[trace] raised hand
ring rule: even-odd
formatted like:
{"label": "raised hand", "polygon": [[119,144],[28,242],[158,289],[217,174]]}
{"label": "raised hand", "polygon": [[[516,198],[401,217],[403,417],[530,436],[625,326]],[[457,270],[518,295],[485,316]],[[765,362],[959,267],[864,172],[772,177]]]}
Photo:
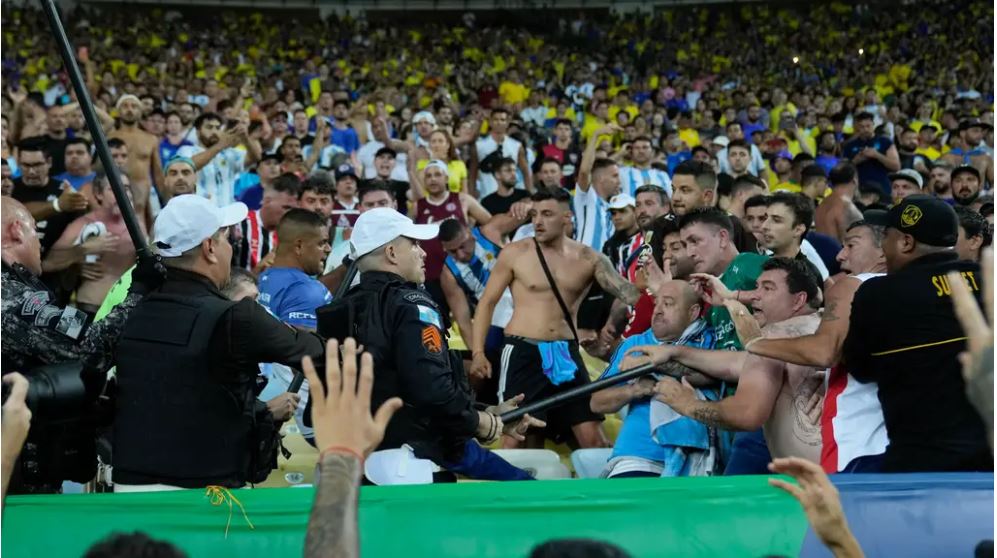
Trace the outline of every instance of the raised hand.
{"label": "raised hand", "polygon": [[373,359],[369,353],[362,353],[358,377],[356,357],[358,348],[354,339],[348,338],[343,344],[342,359],[340,363],[339,343],[335,339],[328,340],[326,348],[325,385],[320,381],[311,357],[303,357],[302,369],[308,382],[312,406],[312,416],[316,445],[321,450],[336,448],[354,452],[358,455],[367,456],[382,442],[387,425],[392,417],[403,405],[402,400],[396,397],[387,400],[372,417],[370,406],[373,381]]}

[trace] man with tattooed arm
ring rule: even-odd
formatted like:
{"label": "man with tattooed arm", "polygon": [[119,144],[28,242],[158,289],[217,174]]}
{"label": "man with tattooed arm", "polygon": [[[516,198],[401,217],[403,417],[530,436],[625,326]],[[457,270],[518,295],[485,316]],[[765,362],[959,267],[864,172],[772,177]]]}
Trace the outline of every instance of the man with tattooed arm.
{"label": "man with tattooed arm", "polygon": [[[655,398],[671,406],[676,412],[717,428],[741,431],[751,431],[763,426],[766,441],[773,457],[801,457],[816,462],[820,459],[821,441],[818,419],[824,394],[824,370],[811,366],[796,365],[740,351],[705,350],[675,345],[638,346],[630,350],[620,368],[626,369],[652,361],[659,366],[674,360],[694,370],[721,380],[739,383],[735,395],[716,402],[699,400],[688,380],[661,379],[655,387]],[[763,265],[757,289],[739,293],[740,299],[750,304],[766,337],[783,338],[812,334],[819,326],[820,280],[804,261],[786,258],[772,258]],[[734,316],[749,310],[714,278],[709,301],[715,306],[724,305]]]}

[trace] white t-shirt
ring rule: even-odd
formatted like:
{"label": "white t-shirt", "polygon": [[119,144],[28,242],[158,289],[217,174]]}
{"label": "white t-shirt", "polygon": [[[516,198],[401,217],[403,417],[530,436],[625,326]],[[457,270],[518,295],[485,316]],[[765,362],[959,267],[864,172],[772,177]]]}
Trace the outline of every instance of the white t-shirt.
{"label": "white t-shirt", "polygon": [[[477,188],[480,199],[489,195],[497,190],[497,181],[491,173],[479,172],[477,182]],[[477,140],[476,145],[477,155],[477,159],[479,163],[487,157],[498,150],[500,146],[490,134],[484,138]],[[501,151],[504,157],[510,158],[517,162],[522,145],[519,141],[507,135],[501,144]]]}
{"label": "white t-shirt", "polygon": [[[359,160],[363,167],[363,178],[368,179],[373,179],[377,177],[375,165],[375,159],[377,151],[386,146],[384,143],[375,140],[371,140],[366,143],[358,150],[357,155]],[[395,166],[390,175],[389,179],[405,182],[409,182],[409,178],[407,168],[407,153],[397,153]]]}
{"label": "white t-shirt", "polygon": [[[235,147],[230,147],[223,150],[208,162],[198,173],[196,193],[213,201],[220,207],[234,202],[234,187],[236,182],[245,169],[246,150]],[[198,145],[180,147],[177,153],[180,156],[190,158],[204,151],[205,147]]]}
{"label": "white t-shirt", "polygon": [[[338,155],[347,153],[340,147],[330,143],[323,148],[319,157],[311,170],[314,171],[321,168],[326,169],[333,169],[332,159]],[[311,157],[313,150],[313,146],[308,145],[302,149],[302,155],[305,160]]]}

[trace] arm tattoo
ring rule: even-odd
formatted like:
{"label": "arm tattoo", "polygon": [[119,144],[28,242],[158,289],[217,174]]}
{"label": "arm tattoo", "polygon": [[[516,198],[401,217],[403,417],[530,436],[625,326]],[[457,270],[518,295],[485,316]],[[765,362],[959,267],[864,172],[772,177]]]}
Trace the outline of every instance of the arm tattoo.
{"label": "arm tattoo", "polygon": [[599,285],[614,297],[630,305],[634,305],[637,301],[640,295],[639,289],[634,285],[625,280],[616,270],[609,259],[605,254],[598,253],[593,250],[589,252],[591,261],[595,267],[595,278]]}
{"label": "arm tattoo", "polygon": [[701,401],[697,401],[691,408],[688,416],[708,426],[722,429],[733,430],[739,430],[737,427],[730,424],[723,418],[719,409],[716,403]]}
{"label": "arm tattoo", "polygon": [[321,459],[317,473],[319,475],[313,508],[309,520],[306,536],[304,558],[359,558],[359,544],[357,518],[357,513],[361,468],[360,461],[353,456],[333,454],[325,454]]}
{"label": "arm tattoo", "polygon": [[838,320],[840,317],[834,313],[838,304],[837,300],[831,300],[827,302],[824,311],[821,318],[823,322],[824,321],[829,322]]}

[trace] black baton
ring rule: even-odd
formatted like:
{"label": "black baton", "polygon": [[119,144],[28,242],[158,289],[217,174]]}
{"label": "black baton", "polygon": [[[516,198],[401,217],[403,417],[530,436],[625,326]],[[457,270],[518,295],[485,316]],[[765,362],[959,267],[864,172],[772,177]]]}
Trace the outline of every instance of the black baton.
{"label": "black baton", "polygon": [[564,391],[549,398],[531,403],[508,412],[500,416],[501,420],[506,424],[519,420],[525,415],[547,410],[598,391],[632,379],[657,372],[655,363],[647,363],[622,372],[613,376],[597,380],[593,382]]}
{"label": "black baton", "polygon": [[139,225],[133,208],[126,195],[119,177],[119,172],[109,151],[105,135],[100,125],[88,91],[85,85],[66,33],[58,13],[54,0],[42,0],[41,4],[48,19],[52,32],[60,51],[61,56],[92,138],[97,155],[105,171],[125,224],[139,257],[146,256],[151,253]]}

